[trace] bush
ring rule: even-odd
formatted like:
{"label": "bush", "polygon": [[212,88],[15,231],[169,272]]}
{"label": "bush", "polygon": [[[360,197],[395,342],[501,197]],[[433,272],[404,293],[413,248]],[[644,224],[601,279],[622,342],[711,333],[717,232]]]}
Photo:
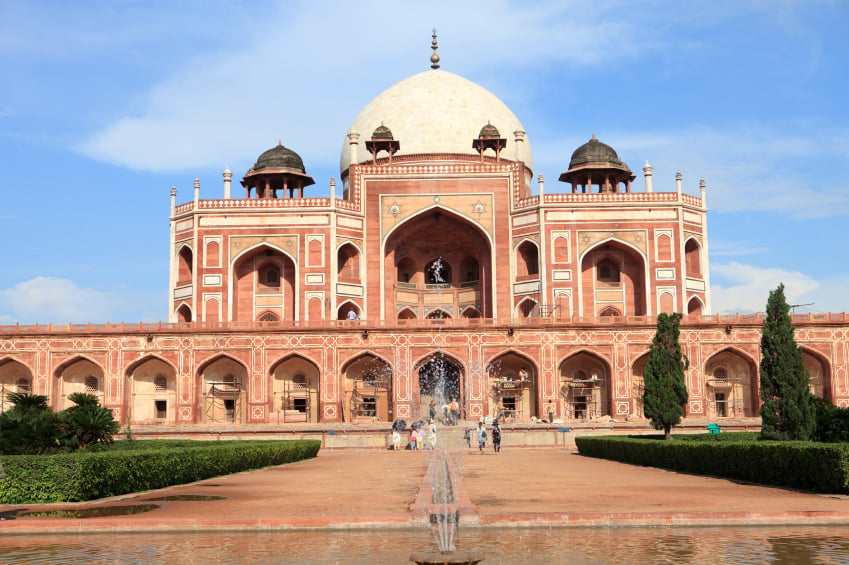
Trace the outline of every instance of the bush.
{"label": "bush", "polygon": [[849,442],[849,408],[840,408],[821,398],[814,397],[813,400],[815,411],[815,425],[813,437],[814,441],[827,442]]}
{"label": "bush", "polygon": [[597,437],[581,436],[576,438],[577,449],[583,455],[614,460],[626,463],[656,467],[685,472],[834,494],[849,494],[849,444],[827,444],[797,441],[760,441],[747,434],[728,433],[715,435],[701,434],[702,438],[679,436],[673,441],[659,441],[649,436],[605,436]]}
{"label": "bush", "polygon": [[0,503],[15,504],[84,501],[192,482],[212,477],[287,463],[315,457],[320,447],[319,440],[298,440],[294,441],[253,441],[179,442],[137,441],[117,442],[112,448],[103,451],[39,456],[25,455],[4,457],[2,463],[6,472],[6,480],[0,484]]}

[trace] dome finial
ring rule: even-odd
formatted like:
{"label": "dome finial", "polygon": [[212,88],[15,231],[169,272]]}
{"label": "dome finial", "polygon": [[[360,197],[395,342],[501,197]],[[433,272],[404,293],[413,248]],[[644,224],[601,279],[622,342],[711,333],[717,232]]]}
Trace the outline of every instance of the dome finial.
{"label": "dome finial", "polygon": [[439,64],[440,58],[437,52],[438,45],[437,44],[437,37],[436,30],[434,27],[432,38],[432,43],[431,47],[433,51],[433,53],[430,58],[432,64],[431,65],[431,69],[439,69],[440,65]]}

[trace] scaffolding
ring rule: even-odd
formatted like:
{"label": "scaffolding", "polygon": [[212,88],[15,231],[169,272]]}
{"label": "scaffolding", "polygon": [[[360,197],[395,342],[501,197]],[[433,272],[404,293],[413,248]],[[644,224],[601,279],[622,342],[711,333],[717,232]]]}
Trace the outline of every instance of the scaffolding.
{"label": "scaffolding", "polygon": [[370,421],[381,421],[381,411],[379,405],[379,400],[382,394],[385,394],[388,389],[388,379],[382,378],[370,373],[361,378],[357,378],[353,379],[353,386],[350,396],[350,421],[355,421],[358,419],[366,419]]}
{"label": "scaffolding", "polygon": [[242,423],[241,398],[242,394],[241,383],[237,380],[230,381],[208,381],[209,388],[204,398],[205,418],[205,423]]}
{"label": "scaffolding", "polygon": [[491,383],[491,395],[495,412],[492,416],[502,421],[523,421],[525,418],[525,391],[532,389],[532,382],[528,379],[512,378],[503,377]]}
{"label": "scaffolding", "polygon": [[588,379],[578,379],[574,378],[563,381],[561,392],[566,401],[565,417],[573,419],[593,419],[602,416],[603,381],[594,376]]}
{"label": "scaffolding", "polygon": [[286,379],[284,389],[281,395],[281,399],[278,405],[283,416],[283,423],[300,422],[310,422],[312,392],[307,384]]}

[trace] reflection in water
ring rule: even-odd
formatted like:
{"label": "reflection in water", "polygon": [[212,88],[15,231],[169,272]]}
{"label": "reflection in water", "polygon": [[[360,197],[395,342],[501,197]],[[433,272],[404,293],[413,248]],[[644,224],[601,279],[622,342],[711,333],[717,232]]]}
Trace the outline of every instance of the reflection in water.
{"label": "reflection in water", "polygon": [[[628,563],[723,564],[762,564],[849,563],[849,529],[845,527],[691,528],[620,528],[480,529],[463,528],[457,532],[457,548],[464,551],[480,551],[486,555],[484,565],[559,563],[602,565]],[[13,564],[36,563],[91,564],[119,563],[124,564],[174,563],[187,564],[273,564],[282,563],[327,564],[405,564],[411,552],[432,550],[433,541],[428,531],[423,530],[220,533],[209,533],[0,536],[0,562]]]}

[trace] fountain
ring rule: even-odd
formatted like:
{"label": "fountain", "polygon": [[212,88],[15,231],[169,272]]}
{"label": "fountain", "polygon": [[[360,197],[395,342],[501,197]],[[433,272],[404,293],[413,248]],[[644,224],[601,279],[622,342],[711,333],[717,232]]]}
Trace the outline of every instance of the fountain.
{"label": "fountain", "polygon": [[[410,556],[410,560],[420,565],[447,565],[476,564],[484,559],[480,553],[456,552],[455,537],[460,514],[455,485],[459,485],[459,473],[454,462],[450,460],[446,448],[437,449],[435,445],[429,460],[424,484],[416,503],[419,511],[425,513],[432,526],[438,549],[437,553],[417,553]],[[449,372],[450,364],[443,358],[438,358],[438,362],[429,363],[429,387],[433,396],[442,403],[446,402],[445,394],[459,394],[446,382],[450,379]]]}

